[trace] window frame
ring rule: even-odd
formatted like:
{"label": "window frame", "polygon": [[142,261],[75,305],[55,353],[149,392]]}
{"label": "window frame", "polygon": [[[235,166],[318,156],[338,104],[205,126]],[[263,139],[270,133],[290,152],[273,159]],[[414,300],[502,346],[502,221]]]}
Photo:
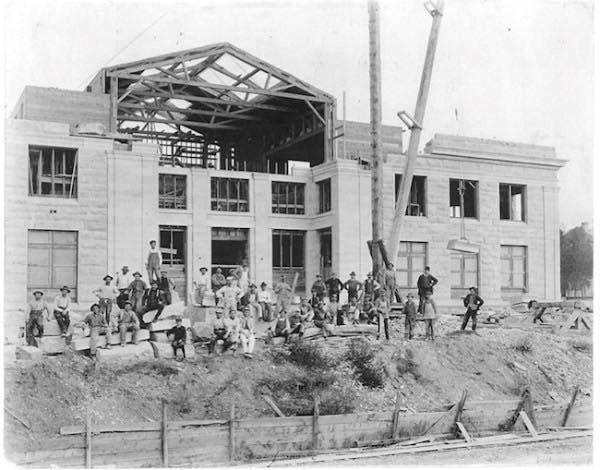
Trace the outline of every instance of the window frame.
{"label": "window frame", "polygon": [[[498,205],[499,213],[499,218],[500,220],[516,222],[527,222],[527,209],[526,211],[527,203],[526,205],[527,197],[527,185],[523,184],[503,183],[499,183],[499,207]],[[513,218],[513,208],[511,202],[512,187],[522,188],[521,209],[522,218],[520,219]],[[502,201],[502,190],[503,186],[507,188],[508,192],[508,204],[509,218],[502,218],[502,211],[501,207]]]}
{"label": "window frame", "polygon": [[[405,212],[405,216],[412,217],[427,217],[428,213],[427,208],[427,177],[423,175],[413,175],[413,177],[409,194],[409,201]],[[394,176],[394,193],[395,197],[394,202],[394,208],[397,204],[398,193],[401,185],[403,174],[397,172]],[[419,204],[417,180],[422,181],[422,204]],[[409,214],[409,209],[417,204],[420,207],[422,214]],[[416,202],[413,202],[413,196],[416,196]]]}
{"label": "window frame", "polygon": [[[529,271],[528,246],[524,245],[500,245],[500,261],[501,283],[501,292],[507,294],[516,293],[527,293],[529,289]],[[518,272],[523,275],[523,286],[515,286],[514,281],[514,276],[517,272],[515,270],[515,260],[522,260],[524,272]],[[509,261],[509,273],[505,273],[503,270],[503,261]],[[523,256],[515,256],[514,253],[515,249],[522,249],[523,252]],[[510,277],[508,286],[504,285],[504,278],[505,274],[509,274]],[[505,249],[508,249],[509,255],[505,256]]]}
{"label": "window frame", "polygon": [[[450,275],[451,281],[450,287],[451,295],[451,299],[457,299],[466,296],[467,290],[474,285],[479,291],[480,285],[480,265],[479,254],[473,253],[451,253],[451,263],[452,263],[452,258],[460,257],[460,271],[455,271],[452,269],[453,265],[451,264]],[[465,280],[466,276],[466,264],[465,260],[468,258],[475,259],[476,265],[476,283],[474,284],[467,283]],[[456,273],[459,273],[460,279],[460,285],[456,285],[454,282],[455,278],[454,277]]]}
{"label": "window frame", "polygon": [[[29,144],[28,147],[28,196],[33,197],[56,198],[65,199],[78,199],[78,169],[79,149],[76,148]],[[50,152],[50,175],[44,175],[44,157],[49,150]],[[34,189],[34,180],[32,164],[35,156],[33,152],[37,152],[36,184]],[[57,173],[56,165],[57,161],[57,157],[62,152],[62,170],[64,173]],[[46,194],[42,192],[42,184],[49,184],[44,179],[50,178],[50,193]],[[67,175],[67,165],[68,159],[67,154],[73,158],[72,173]],[[55,192],[57,183],[59,184],[62,179],[62,193],[58,194]]]}
{"label": "window frame", "polygon": [[331,178],[327,178],[316,182],[318,189],[318,201],[317,214],[324,214],[332,211],[332,201]]}
{"label": "window frame", "polygon": [[[158,187],[159,193],[159,198],[158,205],[159,209],[187,210],[187,175],[167,173],[159,173],[159,183]],[[165,185],[165,180],[172,177],[175,196],[166,196],[165,194],[161,194],[161,185],[164,189]],[[182,207],[177,207],[177,184],[178,180],[183,180],[183,194],[182,198],[183,200]],[[169,207],[165,205],[166,203],[165,198],[170,198],[173,202],[172,201],[173,206]]]}
{"label": "window frame", "polygon": [[[273,214],[292,215],[305,215],[305,183],[282,181],[272,181],[271,188],[271,210]],[[276,199],[282,195],[285,195],[285,202],[282,203]]]}
{"label": "window frame", "polygon": [[[409,289],[416,289],[418,277],[420,274],[414,279],[412,279],[412,274],[415,270],[413,268],[413,258],[420,257],[423,255],[424,259],[423,267],[428,265],[428,242],[414,241],[403,241],[401,241],[396,261],[394,264],[394,271],[397,273],[406,272],[407,285],[403,285],[397,281],[398,288],[406,290]],[[407,256],[407,269],[399,268],[400,264],[397,260],[406,253]],[[418,245],[424,247],[424,251],[416,251],[412,249]],[[407,251],[402,251],[402,244],[406,244],[407,247]]]}
{"label": "window frame", "polygon": [[[250,211],[249,179],[245,178],[211,176],[211,211],[224,212],[241,212],[245,213]],[[230,194],[235,191],[237,195],[233,198]],[[245,191],[246,198],[241,197]],[[225,191],[225,196],[220,193]],[[233,206],[235,209],[231,209]],[[224,183],[224,188],[222,187]]]}
{"label": "window frame", "polygon": [[[272,232],[272,246],[273,252],[272,263],[272,268],[277,269],[306,269],[306,231],[300,230],[295,230],[273,229]],[[303,253],[301,266],[294,266],[294,238],[302,238]],[[289,254],[288,252],[289,266],[284,264],[284,260],[286,257],[283,251],[284,247],[283,236],[289,237]],[[275,239],[278,238],[278,256],[275,255],[276,248]],[[276,266],[275,261],[277,258],[279,262]]]}
{"label": "window frame", "polygon": [[[466,219],[473,219],[478,220],[480,215],[479,192],[479,181],[462,178],[449,178],[449,201],[449,217],[453,219],[460,219],[464,217]],[[462,209],[460,206],[460,201],[458,206],[451,205],[452,199],[452,181],[457,181],[460,185],[460,181],[465,181],[465,188],[467,183],[474,183],[474,209],[475,215],[469,216],[464,215],[463,211],[466,206],[465,203]],[[459,215],[455,215],[453,208],[458,207],[459,211]]]}

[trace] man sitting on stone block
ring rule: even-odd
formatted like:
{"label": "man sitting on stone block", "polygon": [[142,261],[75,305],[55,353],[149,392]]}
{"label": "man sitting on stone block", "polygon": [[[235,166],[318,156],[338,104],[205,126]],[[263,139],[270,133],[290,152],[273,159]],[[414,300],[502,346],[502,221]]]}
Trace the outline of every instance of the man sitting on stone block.
{"label": "man sitting on stone block", "polygon": [[281,337],[285,338],[286,345],[289,341],[290,332],[291,330],[289,321],[286,310],[276,311],[275,318],[267,331],[267,342],[271,342],[273,337]]}
{"label": "man sitting on stone block", "polygon": [[[173,350],[174,358],[178,361],[184,360],[186,357],[185,349],[185,345],[187,337],[187,333],[186,329],[182,324],[182,319],[179,315],[176,319],[176,325],[169,330],[168,329],[167,336],[170,341]],[[176,351],[181,350],[182,354],[182,358],[180,360]]]}
{"label": "man sitting on stone block", "polygon": [[227,329],[223,319],[224,312],[222,308],[217,308],[215,312],[215,316],[210,323],[211,339],[208,347],[209,349],[209,353],[214,353],[217,341],[221,340],[225,345]]}
{"label": "man sitting on stone block", "polygon": [[240,320],[238,316],[238,311],[234,308],[230,308],[228,317],[224,319],[224,323],[226,328],[226,333],[225,337],[224,350],[230,348],[234,354],[239,342],[239,336],[241,328],[241,324]]}
{"label": "man sitting on stone block", "polygon": [[38,343],[35,337],[42,338],[44,331],[44,316],[48,321],[49,317],[49,312],[47,304],[42,298],[43,292],[38,290],[33,292],[34,299],[28,303],[27,310],[26,337],[27,345],[38,347]]}
{"label": "man sitting on stone block", "polygon": [[126,301],[124,305],[124,310],[120,312],[118,323],[118,327],[119,331],[121,346],[124,347],[126,343],[126,335],[127,331],[132,331],[132,340],[133,344],[138,344],[137,338],[140,327],[139,321],[137,316],[132,309],[132,304],[130,301]]}
{"label": "man sitting on stone block", "polygon": [[[98,342],[98,338],[100,334],[108,334],[108,324],[106,320],[106,316],[101,312],[99,304],[93,304],[90,308],[91,312],[83,319],[82,324],[87,325],[90,330],[90,355],[95,358],[96,352],[96,346]],[[106,349],[110,349],[110,343],[107,337]]]}
{"label": "man sitting on stone block", "polygon": [[157,311],[152,321],[153,322],[157,320],[160,316],[165,306],[161,298],[161,293],[158,287],[158,282],[155,280],[151,280],[151,287],[145,295],[144,298],[144,303],[145,313],[155,310]]}
{"label": "man sitting on stone block", "polygon": [[69,297],[70,290],[67,286],[63,286],[60,290],[61,293],[55,297],[54,308],[54,315],[60,328],[61,336],[64,337],[66,336],[70,323],[70,317],[69,317],[71,302],[70,295]]}

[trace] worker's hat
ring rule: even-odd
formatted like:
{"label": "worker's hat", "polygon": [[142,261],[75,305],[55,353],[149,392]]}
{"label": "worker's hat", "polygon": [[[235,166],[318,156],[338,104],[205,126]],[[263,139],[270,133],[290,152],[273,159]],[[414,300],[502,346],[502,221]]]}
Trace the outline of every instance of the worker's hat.
{"label": "worker's hat", "polygon": [[430,270],[430,267],[429,266],[425,266],[424,270]]}
{"label": "worker's hat", "polygon": [[372,272],[368,272],[367,275],[367,277],[372,277]]}
{"label": "worker's hat", "polygon": [[216,314],[220,313],[222,314],[224,313],[224,309],[220,307],[221,308],[217,308],[215,312]]}
{"label": "worker's hat", "polygon": [[156,243],[156,240],[153,239],[152,241],[151,239],[149,243]]}
{"label": "worker's hat", "polygon": [[142,277],[142,274],[139,272],[137,271],[134,273],[133,274],[134,278],[136,276]]}
{"label": "worker's hat", "polygon": [[209,270],[207,268],[203,266],[203,267],[200,268],[200,271],[205,271],[205,272]]}
{"label": "worker's hat", "polygon": [[267,283],[263,281],[261,284],[261,286],[267,286]]}
{"label": "worker's hat", "polygon": [[175,321],[177,322],[181,322],[182,321],[182,317],[179,315],[175,317]]}
{"label": "worker's hat", "polygon": [[161,270],[160,273],[161,271],[161,275],[162,273],[167,274],[167,271],[166,270]]}
{"label": "worker's hat", "polygon": [[356,275],[355,271],[352,271],[350,274],[350,276],[355,276]]}
{"label": "worker's hat", "polygon": [[129,266],[127,265],[123,265],[122,268],[129,268]]}
{"label": "worker's hat", "polygon": [[319,273],[317,274],[316,275],[317,279],[318,278],[323,276]]}
{"label": "worker's hat", "polygon": [[249,288],[253,288],[252,287],[256,288],[257,286],[253,283],[252,282],[249,286]]}
{"label": "worker's hat", "polygon": [[97,304],[95,303],[91,305],[90,310],[91,311],[93,311],[94,307],[96,307],[100,308],[101,307]]}
{"label": "worker's hat", "polygon": [[473,291],[477,292],[477,287],[473,286],[469,287],[469,290],[473,290]]}
{"label": "worker's hat", "polygon": [[42,295],[43,297],[44,293],[42,291],[38,290],[37,290],[33,292],[33,295],[38,294]]}
{"label": "worker's hat", "polygon": [[102,278],[104,279],[102,280],[108,280],[106,279],[113,280],[113,277],[108,274]]}
{"label": "worker's hat", "polygon": [[68,286],[63,286],[60,290],[61,292],[64,291],[68,292],[70,293],[71,291]]}

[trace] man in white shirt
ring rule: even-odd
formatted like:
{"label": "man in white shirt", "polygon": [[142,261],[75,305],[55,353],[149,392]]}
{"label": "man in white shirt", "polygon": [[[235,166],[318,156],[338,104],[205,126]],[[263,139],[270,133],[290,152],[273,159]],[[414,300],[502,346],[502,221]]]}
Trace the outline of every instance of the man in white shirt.
{"label": "man in white shirt", "polygon": [[270,290],[267,287],[267,282],[261,282],[261,288],[258,292],[258,301],[262,311],[262,319],[266,322],[272,321],[273,317],[273,297]]}
{"label": "man in white shirt", "polygon": [[197,281],[195,282],[196,296],[196,304],[202,305],[204,300],[204,296],[207,290],[211,284],[211,278],[206,267],[200,267],[200,274]]}
{"label": "man in white shirt", "polygon": [[129,299],[128,290],[129,292],[129,287],[134,280],[134,277],[130,271],[128,266],[124,265],[121,272],[116,272],[116,280],[115,287],[119,290],[120,294],[117,299],[117,304],[121,309],[124,308],[125,302]]}
{"label": "man in white shirt", "polygon": [[162,255],[157,245],[156,240],[150,240],[150,249],[148,253],[147,259],[146,266],[148,273],[148,281],[150,282],[154,279],[159,280],[160,276],[160,271],[162,263]]}
{"label": "man in white shirt", "polygon": [[217,299],[222,299],[222,305],[226,313],[230,311],[229,310],[233,309],[237,311],[237,304],[242,295],[242,291],[236,284],[235,278],[232,275],[227,278],[227,285],[219,289],[216,293]]}
{"label": "man in white shirt", "polygon": [[113,304],[116,298],[120,293],[111,283],[113,279],[113,277],[107,274],[103,279],[106,284],[94,290],[93,293],[98,297],[99,301],[100,312],[104,314],[108,325],[111,321],[111,315]]}
{"label": "man in white shirt", "polygon": [[58,323],[61,332],[61,336],[65,337],[70,324],[70,317],[69,317],[71,302],[70,295],[69,297],[70,290],[67,286],[63,286],[60,290],[61,293],[55,297],[54,304],[54,315]]}

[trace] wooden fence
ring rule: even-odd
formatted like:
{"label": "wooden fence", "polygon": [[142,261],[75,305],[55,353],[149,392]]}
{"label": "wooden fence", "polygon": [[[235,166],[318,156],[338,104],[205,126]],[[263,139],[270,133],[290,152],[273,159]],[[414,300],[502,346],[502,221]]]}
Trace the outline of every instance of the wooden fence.
{"label": "wooden fence", "polygon": [[[127,467],[206,466],[217,463],[252,461],[314,454],[320,451],[389,443],[395,434],[395,440],[409,439],[425,435],[435,437],[455,435],[455,406],[451,410],[421,413],[405,413],[394,410],[382,412],[319,416],[317,403],[314,415],[274,418],[253,418],[237,419],[233,408],[229,420],[179,421],[168,422],[164,403],[162,422],[133,423],[118,427],[83,425],[71,426],[61,429],[62,436],[43,441],[32,451],[25,449],[6,449],[7,458],[19,465],[34,468],[56,465],[62,467],[104,467],[108,466]],[[514,401],[465,403],[460,420],[472,436],[494,434],[515,412],[520,402]],[[591,404],[570,406],[565,403],[560,405],[534,406],[533,413],[538,429],[563,425],[568,414],[568,426],[592,426]]]}

